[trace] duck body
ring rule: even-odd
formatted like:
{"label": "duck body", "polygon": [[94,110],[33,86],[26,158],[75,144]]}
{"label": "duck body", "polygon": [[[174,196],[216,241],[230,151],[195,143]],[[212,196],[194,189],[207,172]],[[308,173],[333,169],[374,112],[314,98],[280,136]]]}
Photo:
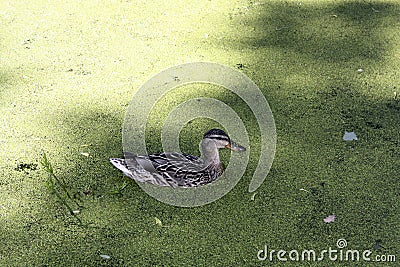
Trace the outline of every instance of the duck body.
{"label": "duck body", "polygon": [[127,176],[139,182],[149,183],[155,185],[161,186],[180,187],[184,188],[197,186],[211,183],[223,174],[223,170],[222,163],[212,164],[206,166],[201,158],[190,155],[171,152],[172,153],[163,153],[135,156],[128,153],[125,154],[125,159],[114,158],[110,159],[111,163],[120,170]]}
{"label": "duck body", "polygon": [[220,148],[229,148],[234,151],[242,151],[246,150],[232,141],[223,130],[213,129],[206,132],[200,145],[200,149],[202,153],[201,157],[180,153],[172,152],[168,152],[146,155],[134,155],[130,153],[125,153],[125,159],[117,158],[111,158],[110,162],[127,176],[138,182],[153,184],[153,185],[185,188],[198,186],[208,184],[218,179],[223,173],[223,166],[220,160],[218,150]]}

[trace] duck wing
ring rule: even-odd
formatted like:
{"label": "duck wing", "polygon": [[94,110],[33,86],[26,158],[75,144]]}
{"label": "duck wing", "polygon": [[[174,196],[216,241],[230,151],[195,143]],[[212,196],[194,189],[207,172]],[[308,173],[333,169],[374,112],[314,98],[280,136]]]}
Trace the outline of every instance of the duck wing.
{"label": "duck wing", "polygon": [[127,169],[137,169],[138,165],[148,172],[153,174],[155,178],[160,180],[158,184],[165,184],[174,187],[191,187],[207,183],[211,181],[209,166],[205,166],[202,160],[198,157],[191,155],[171,152],[173,153],[161,153],[142,156],[137,156],[127,153],[125,155]]}

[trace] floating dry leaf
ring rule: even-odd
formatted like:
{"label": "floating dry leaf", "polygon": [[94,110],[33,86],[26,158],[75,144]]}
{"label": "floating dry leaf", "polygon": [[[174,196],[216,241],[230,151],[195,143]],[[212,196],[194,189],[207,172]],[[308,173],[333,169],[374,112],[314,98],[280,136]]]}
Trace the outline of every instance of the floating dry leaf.
{"label": "floating dry leaf", "polygon": [[162,221],[158,218],[156,217],[154,217],[156,225],[160,227],[163,227]]}
{"label": "floating dry leaf", "polygon": [[253,193],[251,197],[251,201],[254,201],[255,199],[255,197],[257,193],[256,191],[255,193]]}
{"label": "floating dry leaf", "polygon": [[303,188],[298,189],[301,191],[304,191],[309,193],[311,192]]}
{"label": "floating dry leaf", "polygon": [[93,144],[82,144],[81,147],[88,147],[92,145]]}
{"label": "floating dry leaf", "polygon": [[343,140],[346,141],[353,141],[353,140],[357,141],[358,139],[357,134],[356,136],[355,132],[346,132],[345,130],[345,133],[343,137]]}
{"label": "floating dry leaf", "polygon": [[334,222],[336,218],[336,215],[332,214],[333,215],[330,215],[323,219],[324,222],[327,223]]}
{"label": "floating dry leaf", "polygon": [[99,256],[102,258],[105,259],[109,259],[112,258],[108,255],[103,254]]}
{"label": "floating dry leaf", "polygon": [[83,152],[80,153],[80,154],[86,157],[89,157],[89,153]]}

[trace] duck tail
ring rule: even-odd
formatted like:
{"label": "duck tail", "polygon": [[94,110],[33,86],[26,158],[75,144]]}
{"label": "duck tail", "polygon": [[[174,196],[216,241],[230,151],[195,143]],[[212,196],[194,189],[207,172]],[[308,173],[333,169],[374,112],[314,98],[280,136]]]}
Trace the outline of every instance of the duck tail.
{"label": "duck tail", "polygon": [[129,176],[127,177],[133,178],[132,173],[127,167],[126,164],[125,159],[117,158],[110,158],[110,163],[118,169],[124,173],[124,175]]}

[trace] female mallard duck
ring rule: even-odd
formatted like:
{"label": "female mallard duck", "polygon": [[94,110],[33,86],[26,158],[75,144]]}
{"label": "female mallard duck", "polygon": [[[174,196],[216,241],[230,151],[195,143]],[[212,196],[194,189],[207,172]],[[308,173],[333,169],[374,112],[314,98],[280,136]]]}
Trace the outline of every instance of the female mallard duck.
{"label": "female mallard duck", "polygon": [[220,161],[218,148],[228,148],[234,151],[245,151],[245,148],[233,142],[223,130],[217,129],[211,129],[205,133],[202,141],[200,145],[202,156],[201,158],[191,155],[176,153],[162,153],[136,156],[129,153],[125,153],[125,159],[115,158],[111,158],[110,162],[127,176],[138,182],[147,183],[161,186],[180,187],[185,188],[208,184],[214,181],[223,174],[223,169],[222,164]]}

